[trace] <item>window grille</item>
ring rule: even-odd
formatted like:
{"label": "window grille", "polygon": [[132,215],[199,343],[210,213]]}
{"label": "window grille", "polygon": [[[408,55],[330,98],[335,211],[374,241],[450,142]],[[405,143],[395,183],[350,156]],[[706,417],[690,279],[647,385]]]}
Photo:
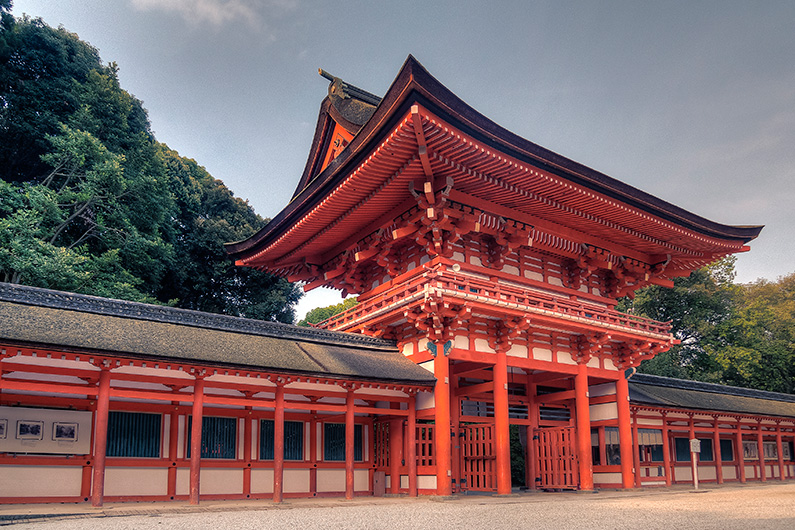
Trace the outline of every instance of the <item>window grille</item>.
{"label": "window grille", "polygon": [[160,458],[161,436],[161,415],[157,414],[115,411],[110,411],[108,418],[108,427],[106,455],[110,457],[127,457]]}
{"label": "window grille", "polygon": [[[202,417],[202,424],[201,449],[201,458],[214,459],[232,459],[236,458],[237,448],[236,440],[237,434],[237,418],[223,417]],[[188,416],[188,424],[187,449],[186,453],[189,457],[190,453],[192,431],[192,416]]]}
{"label": "window grille", "polygon": [[[335,423],[324,423],[324,460],[329,461],[345,461],[345,424]],[[354,424],[354,461],[363,461],[363,429],[361,424]]]}
{"label": "window grille", "polygon": [[[284,421],[284,460],[289,460],[300,461],[304,459],[304,422]],[[274,443],[275,425],[274,420],[264,419],[260,421],[260,460],[274,460]]]}

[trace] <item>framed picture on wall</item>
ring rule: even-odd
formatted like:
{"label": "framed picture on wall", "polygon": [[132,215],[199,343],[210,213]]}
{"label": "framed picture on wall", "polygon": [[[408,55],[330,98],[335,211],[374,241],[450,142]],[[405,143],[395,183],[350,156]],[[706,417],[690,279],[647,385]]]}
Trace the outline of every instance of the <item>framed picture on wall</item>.
{"label": "framed picture on wall", "polygon": [[17,427],[16,438],[22,440],[41,440],[43,437],[43,421],[19,420],[17,422]]}
{"label": "framed picture on wall", "polygon": [[0,419],[0,439],[5,439],[7,435],[7,428],[8,420],[6,419]]}
{"label": "framed picture on wall", "polygon": [[70,422],[53,422],[53,430],[52,439],[56,441],[76,442],[78,438],[78,424]]}

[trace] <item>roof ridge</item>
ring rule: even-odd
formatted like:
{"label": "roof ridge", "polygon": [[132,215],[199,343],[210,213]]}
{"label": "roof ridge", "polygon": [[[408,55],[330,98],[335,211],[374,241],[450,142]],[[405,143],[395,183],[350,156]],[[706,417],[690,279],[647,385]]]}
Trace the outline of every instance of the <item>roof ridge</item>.
{"label": "roof ridge", "polygon": [[777,401],[781,401],[795,403],[795,395],[756,389],[746,388],[706,382],[673,378],[648,374],[636,373],[629,381],[630,383],[645,384],[656,386],[706,392]]}
{"label": "roof ridge", "polygon": [[0,300],[9,302],[133,319],[161,322],[189,326],[280,338],[358,347],[395,350],[395,344],[387,340],[355,334],[260,320],[150,304],[105,298],[96,296],[0,282]]}

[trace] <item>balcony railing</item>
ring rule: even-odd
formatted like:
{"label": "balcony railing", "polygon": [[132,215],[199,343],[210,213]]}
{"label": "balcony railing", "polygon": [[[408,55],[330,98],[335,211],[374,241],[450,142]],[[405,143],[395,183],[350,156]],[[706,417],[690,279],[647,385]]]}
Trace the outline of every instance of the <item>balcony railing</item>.
{"label": "balcony railing", "polygon": [[621,312],[607,307],[529,288],[493,282],[466,274],[449,271],[426,270],[412,278],[394,287],[320,323],[318,327],[335,330],[346,330],[384,314],[434,295],[440,295],[447,299],[458,299],[463,304],[474,302],[526,313],[532,318],[533,314],[556,317],[563,320],[583,322],[609,328],[620,328],[628,332],[661,335],[670,335],[671,324]]}

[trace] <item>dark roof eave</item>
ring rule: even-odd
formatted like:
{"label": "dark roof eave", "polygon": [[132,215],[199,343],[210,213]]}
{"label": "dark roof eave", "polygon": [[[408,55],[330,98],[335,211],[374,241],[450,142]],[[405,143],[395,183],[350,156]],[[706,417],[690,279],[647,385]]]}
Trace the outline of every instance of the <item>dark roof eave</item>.
{"label": "dark roof eave", "polygon": [[746,243],[758,236],[764,225],[744,226],[725,225],[706,219],[531,142],[505,129],[481,114],[460,99],[425,70],[413,56],[409,56],[370,120],[362,128],[350,144],[322,173],[318,175],[280,212],[258,233],[246,240],[227,244],[226,249],[232,259],[246,258],[255,248],[267,245],[294,224],[295,218],[300,217],[325,196],[328,191],[348,174],[352,166],[362,159],[380,132],[386,129],[396,118],[396,114],[416,101],[439,113],[439,117],[449,121],[474,137],[519,159],[536,165],[595,191],[705,235],[722,239],[740,240]]}

